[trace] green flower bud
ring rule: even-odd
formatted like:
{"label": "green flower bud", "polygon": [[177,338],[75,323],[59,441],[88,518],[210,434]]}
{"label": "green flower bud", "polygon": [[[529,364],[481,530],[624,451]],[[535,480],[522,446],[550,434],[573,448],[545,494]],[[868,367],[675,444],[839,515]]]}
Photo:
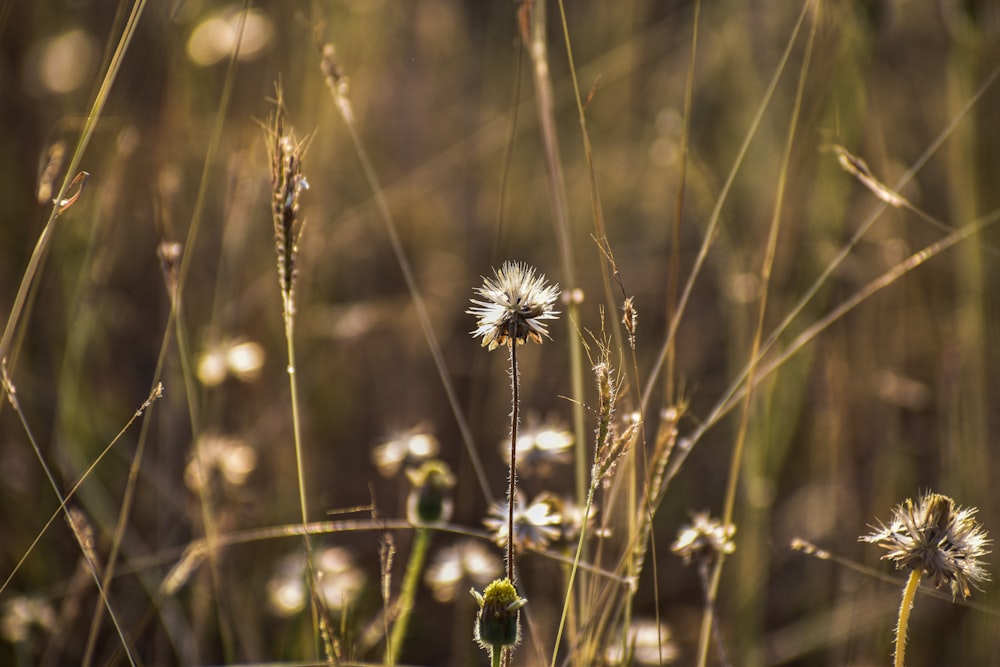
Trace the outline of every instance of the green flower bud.
{"label": "green flower bud", "polygon": [[448,521],[451,517],[453,509],[453,503],[448,493],[455,484],[454,477],[447,464],[437,459],[426,460],[418,469],[408,469],[407,475],[413,486],[407,500],[407,512],[408,520],[415,525],[436,523]]}
{"label": "green flower bud", "polygon": [[492,653],[515,646],[520,638],[519,610],[528,602],[519,596],[516,589],[508,578],[496,580],[489,584],[481,595],[472,588],[471,592],[476,599],[480,607],[475,628],[475,639],[480,646]]}

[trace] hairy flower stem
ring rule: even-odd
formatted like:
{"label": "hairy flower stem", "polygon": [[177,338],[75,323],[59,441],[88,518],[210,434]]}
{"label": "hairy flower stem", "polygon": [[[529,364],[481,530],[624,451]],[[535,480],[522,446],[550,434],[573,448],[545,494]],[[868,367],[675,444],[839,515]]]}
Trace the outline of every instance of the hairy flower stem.
{"label": "hairy flower stem", "polygon": [[909,619],[915,596],[924,570],[915,567],[911,572],[903,592],[896,631],[895,662],[895,667],[904,667],[906,638]]}
{"label": "hairy flower stem", "polygon": [[396,664],[404,639],[414,604],[418,583],[425,564],[430,542],[431,531],[425,527],[416,527],[414,541],[404,577],[398,605],[398,614],[393,625],[388,651],[387,663],[391,666]]}
{"label": "hairy flower stem", "polygon": [[514,506],[516,495],[516,454],[517,432],[519,412],[519,377],[517,363],[517,342],[513,335],[515,327],[512,321],[511,326],[510,352],[512,399],[511,424],[511,448],[509,468],[507,550],[506,559],[506,576],[511,582],[515,582],[514,541]]}

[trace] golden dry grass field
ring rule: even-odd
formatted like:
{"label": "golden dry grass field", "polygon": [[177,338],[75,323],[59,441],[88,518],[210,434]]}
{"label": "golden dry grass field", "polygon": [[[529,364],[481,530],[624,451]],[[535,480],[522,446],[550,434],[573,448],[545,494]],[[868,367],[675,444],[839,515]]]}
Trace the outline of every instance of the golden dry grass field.
{"label": "golden dry grass field", "polygon": [[[1000,607],[995,583],[973,576],[969,599],[948,586],[990,548],[967,529],[1000,532],[1000,345],[1000,36],[1000,5],[990,0],[264,1],[0,0],[0,357],[4,358],[0,442],[0,665],[488,665],[491,658],[472,641],[479,593],[504,570],[512,401],[511,350],[517,350],[518,498],[514,545],[521,638],[510,665],[891,666],[898,612],[909,570],[928,573],[913,605],[904,664],[914,667],[1000,666]],[[521,320],[555,310],[538,342],[486,349],[472,298],[508,259],[527,263],[560,293]],[[907,560],[899,571],[885,549],[858,540],[887,524],[889,541],[902,539],[893,508],[932,490],[979,512],[932,517],[917,546],[940,560]],[[702,512],[722,522],[703,533],[679,533]],[[430,523],[415,513],[438,495],[448,511]],[[707,548],[686,552],[677,539],[701,536]]]}

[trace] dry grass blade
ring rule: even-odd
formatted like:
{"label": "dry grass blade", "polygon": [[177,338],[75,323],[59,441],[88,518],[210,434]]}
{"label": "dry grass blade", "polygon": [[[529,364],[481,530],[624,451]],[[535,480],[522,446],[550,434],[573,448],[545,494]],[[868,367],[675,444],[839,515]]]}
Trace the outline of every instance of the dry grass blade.
{"label": "dry grass blade", "polygon": [[488,502],[493,501],[489,482],[476,448],[457,393],[449,376],[443,354],[409,260],[406,254],[382,187],[366,150],[362,142],[349,95],[349,80],[339,65],[333,44],[322,45],[320,64],[327,86],[346,125],[366,179],[374,197],[397,264],[402,274],[418,317],[419,323],[447,397],[450,409],[458,425],[466,452],[472,465],[483,496]]}

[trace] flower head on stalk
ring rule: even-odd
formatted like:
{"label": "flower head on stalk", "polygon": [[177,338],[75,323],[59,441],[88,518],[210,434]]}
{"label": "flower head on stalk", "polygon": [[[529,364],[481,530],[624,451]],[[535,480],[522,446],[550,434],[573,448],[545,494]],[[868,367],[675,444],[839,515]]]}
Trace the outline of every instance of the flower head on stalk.
{"label": "flower head on stalk", "polygon": [[559,313],[552,308],[560,293],[558,285],[547,285],[544,275],[536,274],[535,269],[521,262],[507,261],[500,268],[495,270],[493,278],[484,277],[482,286],[474,290],[483,300],[471,299],[474,306],[465,312],[477,318],[477,329],[470,333],[475,337],[482,337],[482,346],[492,350],[502,345],[509,345],[515,340],[519,345],[530,339],[538,343],[543,342],[542,336],[549,337],[546,325],[542,320],[555,319]]}
{"label": "flower head on stalk", "polygon": [[892,519],[888,526],[879,521],[870,534],[860,537],[859,541],[874,543],[888,551],[881,558],[893,561],[898,569],[919,570],[932,580],[937,588],[949,583],[954,598],[960,591],[965,599],[970,596],[970,583],[974,586],[990,578],[980,557],[990,553],[988,547],[991,542],[982,526],[973,518],[978,509],[958,507],[952,498],[940,494],[929,492],[922,495],[916,503],[908,498],[894,509]]}

